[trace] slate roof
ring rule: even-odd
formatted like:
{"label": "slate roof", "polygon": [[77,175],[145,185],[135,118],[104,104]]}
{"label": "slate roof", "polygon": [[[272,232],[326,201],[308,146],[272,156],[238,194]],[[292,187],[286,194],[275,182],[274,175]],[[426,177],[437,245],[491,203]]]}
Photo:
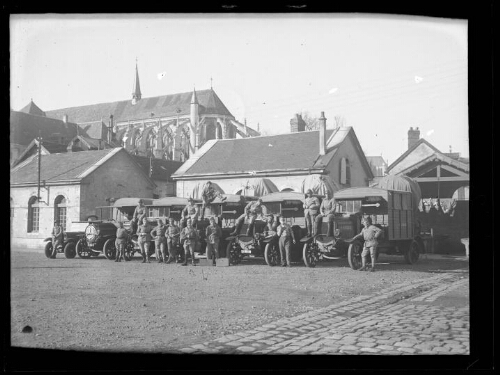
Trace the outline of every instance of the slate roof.
{"label": "slate roof", "polygon": [[[102,119],[109,119],[110,114],[113,114],[115,123],[121,121],[145,119],[149,119],[152,112],[157,117],[175,117],[177,114],[177,109],[180,109],[179,115],[181,116],[190,114],[190,105],[192,96],[192,92],[181,93],[147,98],[143,98],[133,105],[131,99],[117,102],[105,103],[46,111],[46,115],[53,118],[62,119],[66,113],[70,121],[81,123],[99,121]],[[212,114],[223,115],[233,117],[217,95],[213,89],[196,91],[196,95],[199,103],[199,115]]]}
{"label": "slate roof", "polygon": [[45,112],[43,111],[31,100],[25,107],[24,107],[19,111],[21,112],[33,115],[42,116],[46,116]]}
{"label": "slate roof", "polygon": [[15,111],[10,111],[10,142],[13,143],[23,145],[29,145],[33,139],[39,136],[39,131],[40,129],[42,138],[46,140],[49,139],[58,133],[61,137],[65,137],[68,141],[77,134],[77,125],[74,123],[65,123],[61,120]]}
{"label": "slate roof", "polygon": [[[184,162],[177,161],[167,160],[152,158],[153,173],[152,174],[151,179],[155,180],[166,181],[172,181],[171,176]],[[131,155],[134,160],[138,163],[145,172],[149,175],[150,163],[150,158],[143,156]]]}
{"label": "slate roof", "polygon": [[[107,150],[66,153],[43,155],[41,159],[41,180],[48,183],[58,181],[80,179],[77,177],[112,152],[116,152],[115,149],[107,149]],[[36,156],[27,163],[11,170],[11,184],[26,183],[36,183],[38,178],[38,156]]]}

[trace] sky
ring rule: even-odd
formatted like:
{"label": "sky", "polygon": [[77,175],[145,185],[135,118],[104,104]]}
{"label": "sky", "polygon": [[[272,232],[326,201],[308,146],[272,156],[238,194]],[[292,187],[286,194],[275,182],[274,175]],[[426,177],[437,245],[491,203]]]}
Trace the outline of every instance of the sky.
{"label": "sky", "polygon": [[291,118],[298,112],[317,117],[324,111],[328,128],[333,128],[335,116],[344,118],[345,125],[353,127],[366,156],[382,156],[390,164],[407,150],[407,133],[410,127],[419,127],[422,136],[442,152],[460,152],[463,157],[469,157],[468,132],[467,20],[424,17],[322,13],[318,14],[244,14],[60,15],[10,15],[11,108],[18,111],[32,100],[44,111],[62,108],[130,99],[137,60],[143,98],[207,89],[211,86],[238,121],[243,122],[267,135],[289,132]]}

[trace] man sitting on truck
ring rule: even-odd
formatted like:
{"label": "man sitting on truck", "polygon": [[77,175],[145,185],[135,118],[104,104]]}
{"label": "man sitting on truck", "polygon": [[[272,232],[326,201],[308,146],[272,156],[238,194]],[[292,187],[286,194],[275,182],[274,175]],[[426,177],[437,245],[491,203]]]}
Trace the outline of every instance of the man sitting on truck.
{"label": "man sitting on truck", "polygon": [[238,235],[243,225],[245,218],[249,218],[249,224],[246,235],[251,236],[252,234],[254,223],[257,217],[262,215],[262,199],[260,198],[256,200],[258,201],[254,201],[247,204],[244,210],[245,211],[237,220],[236,229],[229,235],[232,236]]}
{"label": "man sitting on truck", "polygon": [[346,241],[346,242],[350,243],[357,239],[364,238],[364,245],[362,253],[362,267],[357,271],[367,271],[367,260],[369,254],[371,257],[371,264],[372,266],[370,270],[371,272],[375,272],[375,262],[377,255],[378,239],[382,233],[382,229],[372,225],[372,221],[371,217],[367,216],[362,219],[362,224],[364,227],[360,233],[351,239]]}
{"label": "man sitting on truck", "polygon": [[216,197],[219,197],[222,201],[226,200],[226,197],[223,197],[221,193],[215,190],[211,182],[212,181],[207,181],[207,182],[202,192],[202,200],[203,202],[201,210],[200,218],[203,219],[204,217],[205,208],[209,205],[214,201]]}
{"label": "man sitting on truck", "polygon": [[328,229],[327,236],[333,236],[333,225],[335,210],[335,201],[332,197],[332,193],[328,191],[320,206],[320,214],[316,218],[315,223],[316,221],[316,231],[315,229],[316,234],[320,234],[320,226],[322,222],[323,217],[327,218],[328,222]]}
{"label": "man sitting on truck", "polygon": [[194,199],[190,196],[188,199],[188,205],[186,205],[182,212],[183,219],[182,220],[182,227],[185,228],[187,224],[187,219],[191,219],[193,228],[196,224],[198,220],[199,210],[196,204],[194,204]]}

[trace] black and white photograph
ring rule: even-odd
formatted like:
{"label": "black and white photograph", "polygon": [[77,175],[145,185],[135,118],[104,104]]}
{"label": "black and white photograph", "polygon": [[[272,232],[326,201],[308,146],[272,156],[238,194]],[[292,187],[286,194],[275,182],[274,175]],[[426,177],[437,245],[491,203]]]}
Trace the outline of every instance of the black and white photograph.
{"label": "black and white photograph", "polygon": [[351,355],[400,356],[470,356],[469,209],[470,186],[468,20],[425,16],[343,13],[296,13],[280,14],[204,13],[110,14],[10,14],[10,345],[15,348],[107,353],[139,353],[231,355],[347,356]]}

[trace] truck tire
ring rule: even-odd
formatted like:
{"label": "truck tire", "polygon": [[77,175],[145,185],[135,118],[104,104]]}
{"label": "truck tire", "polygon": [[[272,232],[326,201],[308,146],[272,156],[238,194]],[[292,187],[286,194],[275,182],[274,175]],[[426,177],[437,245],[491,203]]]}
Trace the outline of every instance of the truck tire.
{"label": "truck tire", "polygon": [[408,264],[414,264],[418,261],[419,257],[420,249],[419,243],[415,240],[413,240],[410,245],[406,250],[405,248],[404,255],[405,259]]}
{"label": "truck tire", "polygon": [[318,260],[317,252],[315,250],[315,244],[312,242],[306,242],[303,247],[303,260],[306,267],[314,268],[315,267]]}
{"label": "truck tire", "polygon": [[348,262],[350,266],[353,270],[357,270],[361,268],[362,266],[362,258],[361,260],[362,247],[360,243],[358,242],[354,242],[349,245],[348,252]]}
{"label": "truck tire", "polygon": [[80,258],[85,259],[86,259],[90,258],[91,254],[91,252],[87,247],[82,238],[76,244],[76,252]]}
{"label": "truck tire", "polygon": [[108,260],[115,260],[117,251],[116,252],[115,240],[113,239],[108,239],[105,243],[103,247],[103,252],[105,256]]}
{"label": "truck tire", "polygon": [[52,259],[52,255],[53,247],[52,242],[48,241],[45,246],[44,252],[46,257],[50,259],[51,257]]}
{"label": "truck tire", "polygon": [[264,257],[266,262],[270,267],[279,265],[281,258],[279,250],[279,246],[277,242],[273,241],[266,244],[264,255]]}
{"label": "truck tire", "polygon": [[73,242],[69,242],[65,245],[64,250],[65,257],[68,259],[72,259],[75,258],[76,254],[76,244]]}

